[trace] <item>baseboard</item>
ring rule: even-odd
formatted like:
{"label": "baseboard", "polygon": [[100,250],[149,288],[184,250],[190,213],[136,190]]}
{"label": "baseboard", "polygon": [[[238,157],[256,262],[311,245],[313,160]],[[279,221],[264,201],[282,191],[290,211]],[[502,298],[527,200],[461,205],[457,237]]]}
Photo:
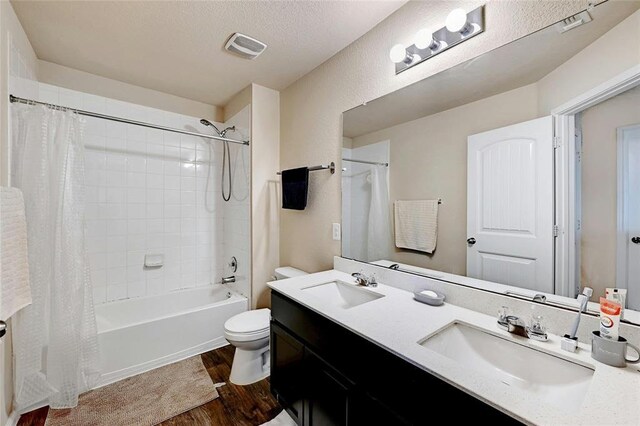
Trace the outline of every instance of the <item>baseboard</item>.
{"label": "baseboard", "polygon": [[18,423],[20,416],[17,411],[13,410],[10,414],[6,421],[5,426],[16,426]]}
{"label": "baseboard", "polygon": [[183,360],[187,358],[220,348],[229,344],[223,336],[204,343],[167,356],[129,367],[102,375],[98,383],[91,389],[94,389],[108,385],[124,379],[133,376],[176,362]]}

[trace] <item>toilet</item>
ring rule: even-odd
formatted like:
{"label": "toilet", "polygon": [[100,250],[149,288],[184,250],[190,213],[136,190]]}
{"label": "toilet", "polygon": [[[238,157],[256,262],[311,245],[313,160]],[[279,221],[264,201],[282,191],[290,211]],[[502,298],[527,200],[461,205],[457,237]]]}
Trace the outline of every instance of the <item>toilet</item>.
{"label": "toilet", "polygon": [[[225,339],[236,348],[229,381],[237,385],[246,385],[254,383],[268,377],[270,372],[269,334],[270,330],[270,309],[265,308],[243,312],[236,315],[227,320],[224,325]],[[291,267],[281,267],[275,269],[275,276],[277,280],[306,275],[304,271]]]}

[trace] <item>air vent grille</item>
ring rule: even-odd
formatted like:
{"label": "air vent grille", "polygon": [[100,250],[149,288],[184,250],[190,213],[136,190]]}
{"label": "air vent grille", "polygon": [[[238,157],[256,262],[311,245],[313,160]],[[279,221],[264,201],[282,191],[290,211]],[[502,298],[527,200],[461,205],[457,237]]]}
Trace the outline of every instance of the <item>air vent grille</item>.
{"label": "air vent grille", "polygon": [[562,33],[569,31],[582,25],[592,21],[592,18],[588,11],[584,11],[582,12],[567,18],[560,22],[556,24],[556,26],[559,32]]}
{"label": "air vent grille", "polygon": [[239,33],[233,33],[225,45],[226,50],[247,59],[254,59],[260,55],[266,49],[267,45],[260,41],[246,35]]}

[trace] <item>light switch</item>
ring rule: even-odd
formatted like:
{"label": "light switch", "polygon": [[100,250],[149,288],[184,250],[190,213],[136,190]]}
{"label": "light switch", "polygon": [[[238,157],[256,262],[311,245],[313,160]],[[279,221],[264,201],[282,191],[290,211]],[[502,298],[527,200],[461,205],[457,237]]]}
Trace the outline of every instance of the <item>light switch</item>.
{"label": "light switch", "polygon": [[340,223],[333,223],[332,226],[332,236],[333,240],[338,241],[342,240],[341,239],[341,227]]}

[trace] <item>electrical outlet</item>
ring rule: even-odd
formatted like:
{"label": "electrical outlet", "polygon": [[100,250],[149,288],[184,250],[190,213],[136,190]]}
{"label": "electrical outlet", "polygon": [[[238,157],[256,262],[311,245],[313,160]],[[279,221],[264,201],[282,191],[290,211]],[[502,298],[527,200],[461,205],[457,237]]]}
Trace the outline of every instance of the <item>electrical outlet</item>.
{"label": "electrical outlet", "polygon": [[341,227],[340,223],[333,223],[332,226],[332,236],[333,240],[338,241],[342,240],[341,239]]}

